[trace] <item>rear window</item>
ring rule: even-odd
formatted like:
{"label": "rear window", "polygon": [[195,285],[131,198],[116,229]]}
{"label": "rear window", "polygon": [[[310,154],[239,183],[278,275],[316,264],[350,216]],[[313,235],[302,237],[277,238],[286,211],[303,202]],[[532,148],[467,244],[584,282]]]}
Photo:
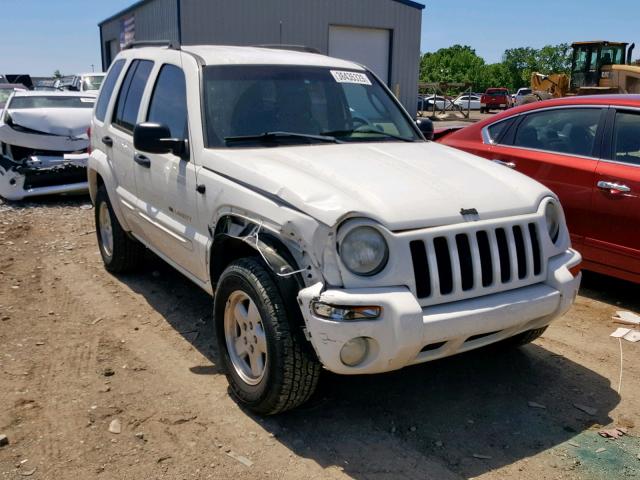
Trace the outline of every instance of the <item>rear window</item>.
{"label": "rear window", "polygon": [[492,96],[503,96],[508,94],[509,93],[505,90],[490,90],[486,92],[485,95]]}
{"label": "rear window", "polygon": [[511,123],[513,119],[508,119],[494,124],[487,127],[487,132],[489,139],[491,143],[498,143],[501,139],[504,134]]}
{"label": "rear window", "polygon": [[146,60],[134,60],[129,68],[122,84],[115,109],[113,123],[128,131],[132,131],[136,123],[142,97],[147,81],[153,66],[153,62]]}
{"label": "rear window", "polygon": [[31,96],[27,97],[14,97],[8,107],[13,110],[22,109],[49,108],[86,108],[91,109],[94,108],[95,98],[91,97],[74,97],[52,96]]}
{"label": "rear window", "polygon": [[107,107],[117,81],[125,63],[125,59],[120,59],[113,64],[104,82],[104,84],[97,101],[95,115],[100,121],[104,121],[106,114]]}

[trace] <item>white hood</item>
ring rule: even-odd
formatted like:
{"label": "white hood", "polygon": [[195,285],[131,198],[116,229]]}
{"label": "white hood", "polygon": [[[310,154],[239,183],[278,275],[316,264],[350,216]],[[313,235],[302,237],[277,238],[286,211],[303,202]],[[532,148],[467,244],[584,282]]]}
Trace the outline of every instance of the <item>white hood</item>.
{"label": "white hood", "polygon": [[86,108],[39,108],[35,109],[27,109],[9,110],[9,114],[14,124],[18,125],[25,128],[48,134],[75,138],[85,135],[90,123],[92,114],[92,109]]}
{"label": "white hood", "polygon": [[535,212],[542,198],[553,195],[546,187],[523,175],[481,158],[431,142],[402,143],[390,142],[386,143],[374,143],[263,148],[231,148],[223,150],[208,150],[203,165],[234,180],[275,196],[310,215],[325,224],[332,226],[345,217],[360,216],[374,219],[393,231],[453,224],[462,222],[461,209],[476,209],[481,220]]}

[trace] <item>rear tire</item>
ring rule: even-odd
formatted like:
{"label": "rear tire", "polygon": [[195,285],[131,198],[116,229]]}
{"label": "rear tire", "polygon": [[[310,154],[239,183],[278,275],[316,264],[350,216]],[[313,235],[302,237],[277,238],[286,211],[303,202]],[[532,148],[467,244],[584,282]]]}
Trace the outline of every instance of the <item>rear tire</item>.
{"label": "rear tire", "polygon": [[98,245],[106,270],[112,273],[123,273],[132,271],[139,267],[145,248],[138,242],[130,237],[122,228],[114,212],[105,187],[101,185],[97,192],[95,206],[95,220]]}
{"label": "rear tire", "polygon": [[295,408],[308,400],[316,389],[321,369],[320,363],[302,346],[303,339],[293,331],[287,313],[285,296],[296,294],[281,290],[268,269],[257,258],[244,258],[233,262],[224,271],[218,283],[214,301],[214,319],[221,360],[233,395],[241,405],[258,414],[271,415]]}

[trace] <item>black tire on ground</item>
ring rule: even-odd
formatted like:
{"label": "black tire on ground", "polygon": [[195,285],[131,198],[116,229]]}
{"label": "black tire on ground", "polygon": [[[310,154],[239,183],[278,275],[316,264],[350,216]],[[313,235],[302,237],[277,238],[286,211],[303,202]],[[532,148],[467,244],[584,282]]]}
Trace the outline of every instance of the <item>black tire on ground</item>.
{"label": "black tire on ground", "polygon": [[[97,239],[99,248],[106,270],[112,273],[124,273],[132,271],[139,267],[145,250],[143,246],[137,241],[129,236],[122,228],[114,212],[105,187],[102,186],[98,188],[95,205],[95,219]],[[103,241],[102,230],[100,215],[103,208],[108,209],[102,214],[108,215],[110,221],[112,240],[112,247],[106,247]]]}
{"label": "black tire on ground", "polygon": [[518,347],[523,346],[532,342],[538,338],[547,330],[548,326],[540,328],[526,331],[504,340],[502,344],[507,347]]}
{"label": "black tire on ground", "polygon": [[[257,258],[245,258],[234,261],[226,268],[218,282],[214,303],[214,319],[220,356],[233,395],[241,405],[256,413],[263,415],[271,415],[295,408],[308,400],[316,389],[321,369],[319,362],[302,346],[303,339],[291,331],[291,324],[287,317],[286,302],[283,296],[295,295],[295,292],[282,291],[266,266]],[[248,301],[253,302],[259,314],[260,328],[266,338],[266,353],[262,376],[250,379],[253,384],[243,380],[232,360],[229,349],[234,340],[227,341],[228,326],[225,328],[225,313],[228,303],[233,306],[233,297],[245,295]],[[242,326],[236,330],[242,336]],[[246,303],[247,313],[250,306]],[[257,328],[253,325],[249,328]]]}

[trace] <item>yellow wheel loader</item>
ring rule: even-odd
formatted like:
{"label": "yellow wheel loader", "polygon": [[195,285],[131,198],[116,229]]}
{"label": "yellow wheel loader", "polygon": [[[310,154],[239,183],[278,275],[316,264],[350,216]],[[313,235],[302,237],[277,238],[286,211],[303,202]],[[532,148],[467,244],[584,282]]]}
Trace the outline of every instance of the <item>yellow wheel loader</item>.
{"label": "yellow wheel loader", "polygon": [[596,41],[576,42],[572,44],[573,52],[570,77],[564,74],[543,75],[539,73],[532,73],[531,88],[535,95],[540,99],[556,98],[569,95],[586,95],[616,93],[628,94],[633,93],[640,93],[640,65],[631,65],[632,55],[635,45],[621,42]]}

